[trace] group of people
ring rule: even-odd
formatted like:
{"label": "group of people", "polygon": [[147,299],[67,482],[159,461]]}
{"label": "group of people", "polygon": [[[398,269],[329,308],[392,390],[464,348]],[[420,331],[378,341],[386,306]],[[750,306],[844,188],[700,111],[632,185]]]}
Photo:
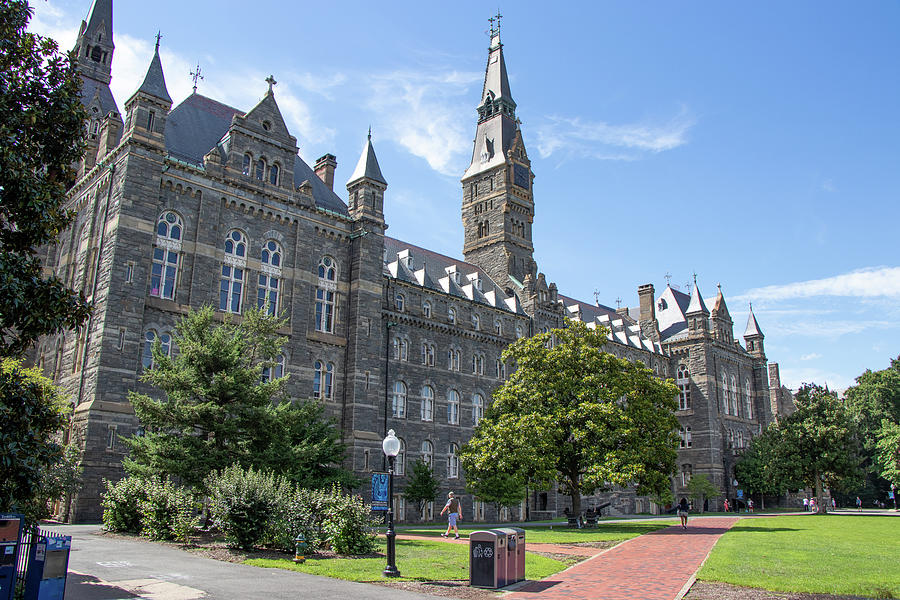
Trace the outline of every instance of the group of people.
{"label": "group of people", "polygon": [[[724,512],[729,512],[733,510],[739,512],[741,507],[737,506],[732,506],[727,498],[724,501],[723,506]],[[752,499],[748,499],[745,506],[746,506],[747,512],[753,513],[754,509],[754,503]]]}

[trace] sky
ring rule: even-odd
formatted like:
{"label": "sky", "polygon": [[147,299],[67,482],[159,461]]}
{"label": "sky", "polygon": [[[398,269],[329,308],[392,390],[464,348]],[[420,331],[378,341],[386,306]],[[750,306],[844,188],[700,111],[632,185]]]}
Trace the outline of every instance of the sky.
{"label": "sky", "polygon": [[[555,11],[545,2],[500,2],[504,51],[512,91],[535,177],[534,247],[538,268],[566,295],[586,301],[637,306],[637,286],[652,282],[659,296],[668,281],[687,293],[694,275],[710,307],[720,283],[739,337],[744,333],[750,301],[763,331],[769,360],[780,364],[783,383],[794,388],[807,381],[846,389],[865,369],[882,370],[900,353],[900,60],[900,3],[892,1],[688,2],[569,2]],[[497,10],[479,2],[328,2],[115,1],[112,89],[120,108],[141,83],[152,56],[156,33],[161,30],[161,58],[169,91],[176,105],[192,92],[191,70],[200,65],[199,93],[246,111],[265,95],[267,75],[276,77],[275,97],[307,163],[327,153],[337,155],[336,190],[346,200],[343,185],[356,164],[369,127],[388,189],[385,202],[388,235],[455,257],[462,257],[461,175],[469,164],[489,42],[487,19]],[[29,29],[72,47],[91,0],[30,0],[36,12]]]}

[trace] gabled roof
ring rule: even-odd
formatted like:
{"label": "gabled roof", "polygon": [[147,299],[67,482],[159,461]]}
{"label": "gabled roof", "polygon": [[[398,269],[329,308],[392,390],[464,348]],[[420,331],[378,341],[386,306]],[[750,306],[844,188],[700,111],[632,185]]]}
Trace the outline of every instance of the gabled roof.
{"label": "gabled roof", "polygon": [[764,337],[754,314],[752,310],[752,306],[751,304],[748,320],[747,326],[744,334],[744,338],[753,337],[755,336]]}
{"label": "gabled roof", "polygon": [[143,82],[137,91],[147,94],[171,104],[172,100],[167,90],[163,71],[159,54],[158,41],[157,43],[156,50],[149,66]]}
{"label": "gabled roof", "polygon": [[366,178],[387,186],[387,183],[383,176],[372,144],[370,132],[358,162],[353,172],[348,181],[348,185],[358,180]]}
{"label": "gabled roof", "polygon": [[718,287],[718,292],[714,307],[712,310],[711,316],[730,321],[731,319],[721,288],[721,284]]}
{"label": "gabled roof", "polygon": [[111,112],[120,112],[108,85],[97,81],[88,77],[82,77],[83,83],[80,96],[83,105],[89,109],[94,97],[98,95],[100,107],[100,118],[104,117]]}
{"label": "gabled roof", "polygon": [[[462,260],[452,258],[400,240],[385,236],[384,275],[415,285],[517,314],[526,314],[515,295],[509,296],[493,281],[483,269]],[[458,280],[450,274],[458,272]]]}
{"label": "gabled roof", "polygon": [[625,319],[612,308],[602,305],[586,303],[563,295],[558,295],[559,300],[566,309],[567,317],[585,322],[590,328],[595,328],[599,325],[605,327],[609,330],[607,336],[608,340],[627,346],[659,354],[663,353],[660,344],[646,337],[641,331],[640,325]]}
{"label": "gabled roof", "polygon": [[685,315],[690,302],[690,297],[686,294],[669,286],[665,290],[657,300],[656,315],[659,326],[661,340],[666,341],[687,329],[687,321]]}
{"label": "gabled roof", "polygon": [[708,315],[709,312],[699,291],[699,288],[695,279],[694,285],[690,299],[690,302],[685,314],[689,314],[701,312]]}

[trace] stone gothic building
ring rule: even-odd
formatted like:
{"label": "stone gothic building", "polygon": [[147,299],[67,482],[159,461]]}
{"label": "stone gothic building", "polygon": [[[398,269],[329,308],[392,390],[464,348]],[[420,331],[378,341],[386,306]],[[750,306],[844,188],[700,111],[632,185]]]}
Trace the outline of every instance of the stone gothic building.
{"label": "stone gothic building", "polygon": [[[140,432],[127,396],[130,390],[154,393],[137,379],[150,362],[149,348],[156,338],[171,353],[174,324],[190,309],[207,305],[238,316],[250,306],[265,306],[287,317],[282,361],[271,375],[289,374],[289,394],[322,402],[339,425],[349,449],[346,462],[365,482],[367,473],[382,469],[381,439],[390,427],[404,442],[397,468],[402,491],[407,466],[420,457],[431,464],[445,491],[465,489],[457,456],[508,370],[499,355],[514,339],[562,326],[568,317],[608,329],[610,353],[642,362],[660,377],[673,378],[678,386],[681,445],[673,491],[680,495],[691,474],[704,473],[731,497],[735,453],[779,413],[791,409],[791,394],[780,386],[777,365],[767,365],[762,332],[752,313],[741,343],[734,338],[732,321],[721,291],[709,311],[695,284],[690,296],[668,286],[657,298],[652,284],[638,287],[638,309],[615,309],[566,297],[540,272],[533,257],[532,226],[536,211],[532,169],[510,88],[499,31],[492,34],[471,162],[462,178],[463,260],[385,235],[385,203],[391,200],[370,136],[344,191],[334,189],[335,156],[326,154],[311,167],[299,157],[297,141],[284,122],[270,81],[256,106],[240,110],[194,92],[175,107],[168,92],[157,46],[141,86],[119,107],[109,88],[114,44],[112,0],[96,0],[75,44],[88,114],[88,148],[68,197],[77,220],[45,254],[46,266],[94,303],[93,317],[78,330],[40,341],[34,358],[70,395],[75,408],[70,437],[81,447],[85,487],[61,512],[74,522],[99,519],[102,480],[121,478],[122,438]],[[650,501],[626,489],[606,493],[617,512],[650,512]],[[528,510],[535,516],[555,515],[564,509],[555,492],[535,492],[528,498]],[[483,502],[465,497],[466,517],[476,520],[498,518]],[[417,515],[396,496],[396,513],[401,521],[432,517],[434,506]],[[501,517],[520,518],[525,505]]]}

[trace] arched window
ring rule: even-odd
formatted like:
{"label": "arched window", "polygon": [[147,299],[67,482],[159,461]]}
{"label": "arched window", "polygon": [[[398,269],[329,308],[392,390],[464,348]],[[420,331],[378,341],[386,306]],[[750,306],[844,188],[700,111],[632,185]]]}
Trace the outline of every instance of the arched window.
{"label": "arched window", "polygon": [[496,318],[494,321],[494,330],[496,335],[502,335],[502,324],[500,319]]}
{"label": "arched window", "polygon": [[683,448],[688,448],[692,447],[692,432],[690,426],[682,426],[680,432],[680,446]]}
{"label": "arched window", "polygon": [[448,321],[451,325],[456,323],[456,312],[455,308],[451,307],[449,308],[448,309]]}
{"label": "arched window", "polygon": [[285,359],[284,355],[280,355],[275,359],[275,363],[273,367],[266,366],[262,369],[261,380],[263,382],[270,382],[276,379],[278,379],[284,376],[284,371]]}
{"label": "arched window", "polygon": [[220,310],[239,314],[241,310],[243,286],[247,252],[247,242],[246,237],[241,231],[231,230],[226,237],[224,246],[225,256],[222,267],[220,285],[220,299],[219,306]]}
{"label": "arched window", "polygon": [[406,338],[396,337],[393,340],[393,348],[394,358],[397,360],[407,361],[409,354],[409,342]]}
{"label": "arched window", "polygon": [[261,158],[257,160],[256,165],[255,178],[260,181],[264,180],[266,168],[266,163],[264,159]]}
{"label": "arched window", "polygon": [[686,486],[690,482],[692,475],[692,464],[684,464],[682,467],[682,486]]}
{"label": "arched window", "polygon": [[171,356],[171,334],[164,332],[158,335],[156,331],[151,329],[146,332],[142,356],[142,366],[146,369],[154,366],[154,362],[152,352],[152,347],[158,336],[163,355],[167,356]]}
{"label": "arched window", "polygon": [[273,164],[270,169],[269,176],[269,183],[273,185],[278,185],[279,168],[278,164]]}
{"label": "arched window", "polygon": [[428,440],[424,440],[421,447],[422,457],[423,462],[430,468],[433,468],[434,447],[432,442]]}
{"label": "arched window", "polygon": [[477,331],[480,327],[480,319],[478,315],[479,314],[473,313],[471,318],[472,324],[473,329]]}
{"label": "arched window", "polygon": [[485,359],[483,354],[477,353],[473,355],[473,374],[480,375],[484,375],[484,363]]}
{"label": "arched window", "polygon": [[421,403],[421,420],[428,422],[433,421],[434,401],[434,391],[429,385],[424,385],[421,391],[422,400]]}
{"label": "arched window", "polygon": [[318,286],[316,292],[316,330],[333,334],[334,328],[334,313],[336,282],[336,262],[329,256],[324,256],[318,266]]}
{"label": "arched window", "polygon": [[726,374],[722,373],[721,383],[722,395],[724,407],[724,414],[726,415],[730,414],[729,409],[729,404],[727,392],[728,391],[727,378]]}
{"label": "arched window", "polygon": [[734,448],[735,440],[735,433],[733,429],[729,429],[728,436],[728,448]]}
{"label": "arched window", "polygon": [[316,361],[314,365],[315,369],[313,385],[313,394],[315,398],[322,399],[332,399],[333,383],[334,364],[330,363],[326,363],[322,361]]}
{"label": "arched window", "polygon": [[261,253],[261,270],[258,280],[258,287],[257,302],[258,308],[263,309],[270,315],[277,315],[279,295],[282,251],[279,243],[274,240],[269,240],[264,243]]}
{"label": "arched window", "polygon": [[151,274],[150,296],[173,300],[177,283],[179,261],[183,232],[183,223],[181,217],[171,211],[166,211],[160,215],[157,224],[157,235],[156,244],[153,250]]}
{"label": "arched window", "polygon": [[753,419],[753,406],[751,385],[749,379],[745,379],[745,392],[746,414],[746,419]]}
{"label": "arched window", "polygon": [[482,418],[484,417],[484,397],[480,394],[476,393],[473,397],[473,426],[477,426]]}
{"label": "arched window", "polygon": [[405,298],[403,294],[397,293],[395,297],[395,308],[397,312],[403,312],[405,304]]}
{"label": "arched window", "polygon": [[251,176],[251,170],[252,158],[249,153],[243,156],[242,171],[243,176]]}
{"label": "arched window", "polygon": [[496,361],[496,377],[501,380],[506,380],[506,365],[500,357]]}
{"label": "arched window", "polygon": [[739,416],[737,397],[737,388],[735,378],[733,374],[730,379],[730,383],[729,394],[731,405],[731,415]]}
{"label": "arched window", "polygon": [[516,337],[517,339],[522,338],[524,334],[524,330],[522,325],[521,324],[517,324],[515,328]]}
{"label": "arched window", "polygon": [[459,475],[459,461],[458,454],[459,450],[457,444],[451,442],[448,449],[448,479],[457,479]]}
{"label": "arched window", "polygon": [[431,318],[432,309],[431,304],[430,302],[426,301],[424,301],[422,305],[423,315],[426,318]]}
{"label": "arched window", "polygon": [[400,448],[398,453],[394,461],[394,474],[400,476],[404,475],[405,473],[406,446],[405,442],[402,438],[398,438],[400,443]]}
{"label": "arched window", "polygon": [[688,368],[684,365],[679,365],[676,376],[676,384],[679,390],[679,410],[688,410],[691,408],[690,389],[690,378]]}
{"label": "arched window", "polygon": [[435,356],[435,345],[428,342],[422,342],[422,364],[428,366],[434,366]]}
{"label": "arched window", "polygon": [[737,448],[743,448],[744,446],[744,436],[743,431],[738,431],[737,444]]}
{"label": "arched window", "polygon": [[450,424],[459,425],[459,420],[460,398],[458,391],[451,389],[448,394],[448,423]]}
{"label": "arched window", "polygon": [[392,404],[392,416],[395,418],[406,418],[407,389],[406,384],[402,381],[396,381],[393,387]]}
{"label": "arched window", "polygon": [[448,370],[459,371],[460,369],[460,350],[452,348],[448,350]]}

